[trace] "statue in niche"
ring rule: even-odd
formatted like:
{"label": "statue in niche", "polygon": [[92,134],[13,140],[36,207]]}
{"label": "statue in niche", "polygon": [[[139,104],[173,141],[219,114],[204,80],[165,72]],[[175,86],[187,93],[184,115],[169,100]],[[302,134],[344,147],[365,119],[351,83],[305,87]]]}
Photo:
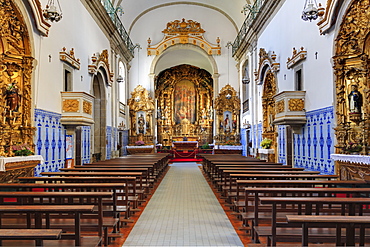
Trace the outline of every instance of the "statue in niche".
{"label": "statue in niche", "polygon": [[145,119],[144,118],[143,114],[139,114],[141,115],[138,117],[138,123],[137,121],[138,127],[138,131],[140,134],[144,134]]}
{"label": "statue in niche", "polygon": [[349,95],[348,94],[349,106],[349,113],[361,113],[362,101],[362,95],[358,90],[358,86],[356,85],[351,85],[351,91]]}
{"label": "statue in niche", "polygon": [[16,82],[12,82],[12,83],[7,85],[5,92],[6,105],[10,111],[18,111],[20,102],[21,100],[21,96]]}

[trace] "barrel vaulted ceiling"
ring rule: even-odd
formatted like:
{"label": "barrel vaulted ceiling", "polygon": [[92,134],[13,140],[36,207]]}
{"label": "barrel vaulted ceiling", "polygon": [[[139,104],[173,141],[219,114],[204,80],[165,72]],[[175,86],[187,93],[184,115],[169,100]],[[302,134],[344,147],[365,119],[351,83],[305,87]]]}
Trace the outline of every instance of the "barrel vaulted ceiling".
{"label": "barrel vaulted ceiling", "polygon": [[138,20],[144,15],[152,11],[160,8],[164,8],[170,6],[176,6],[180,7],[184,5],[197,7],[198,6],[211,9],[219,12],[229,19],[235,27],[237,29],[239,29],[243,22],[245,17],[241,12],[246,4],[250,4],[255,1],[253,0],[188,0],[184,1],[168,0],[112,0],[112,3],[116,6],[120,5],[123,9],[124,13],[122,17],[122,21],[128,32],[130,33],[130,31]]}

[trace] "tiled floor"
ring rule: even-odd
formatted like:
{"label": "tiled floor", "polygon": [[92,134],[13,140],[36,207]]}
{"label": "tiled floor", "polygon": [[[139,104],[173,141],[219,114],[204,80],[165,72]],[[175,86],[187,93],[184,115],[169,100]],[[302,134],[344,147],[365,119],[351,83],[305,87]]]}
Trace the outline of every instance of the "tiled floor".
{"label": "tiled floor", "polygon": [[132,247],[137,246],[212,246],[243,246],[243,245],[228,218],[202,174],[196,163],[175,163],[169,170],[154,194],[129,235],[123,246],[128,246]]}

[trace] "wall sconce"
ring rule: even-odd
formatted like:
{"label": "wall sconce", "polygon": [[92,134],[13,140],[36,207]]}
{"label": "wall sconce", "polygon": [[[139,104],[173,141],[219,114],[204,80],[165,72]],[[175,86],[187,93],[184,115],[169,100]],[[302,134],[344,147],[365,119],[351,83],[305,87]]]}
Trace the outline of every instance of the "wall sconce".
{"label": "wall sconce", "polygon": [[62,18],[62,11],[59,2],[59,0],[56,0],[58,6],[55,5],[55,0],[48,0],[48,2],[46,6],[46,9],[43,10],[43,16],[48,20],[52,21],[52,22],[56,21],[57,22],[61,20]]}
{"label": "wall sconce", "polygon": [[309,20],[311,22],[312,20],[316,20],[318,17],[318,9],[317,5],[316,0],[306,0],[305,2],[304,9],[301,16],[302,20],[307,21]]}
{"label": "wall sconce", "polygon": [[116,80],[118,83],[123,83],[124,82],[124,78],[120,75],[119,75]]}

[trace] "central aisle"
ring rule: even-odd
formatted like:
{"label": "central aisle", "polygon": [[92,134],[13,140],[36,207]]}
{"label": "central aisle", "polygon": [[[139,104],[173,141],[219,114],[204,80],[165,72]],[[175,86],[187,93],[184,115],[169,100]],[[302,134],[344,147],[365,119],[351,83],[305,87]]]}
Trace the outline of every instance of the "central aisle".
{"label": "central aisle", "polygon": [[243,246],[242,243],[210,187],[201,172],[197,164],[192,162],[178,163],[173,164],[157,189],[129,235],[123,246],[226,246]]}

